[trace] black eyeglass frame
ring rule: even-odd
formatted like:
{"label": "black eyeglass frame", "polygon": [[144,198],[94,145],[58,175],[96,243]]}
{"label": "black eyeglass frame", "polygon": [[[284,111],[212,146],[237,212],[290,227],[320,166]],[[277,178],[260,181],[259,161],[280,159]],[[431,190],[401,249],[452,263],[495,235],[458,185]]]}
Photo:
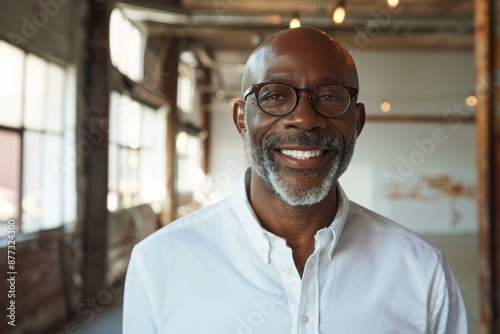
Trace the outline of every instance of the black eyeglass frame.
{"label": "black eyeglass frame", "polygon": [[[358,89],[353,87],[337,84],[327,84],[318,86],[311,88],[297,88],[285,83],[271,81],[269,82],[265,82],[259,83],[252,85],[245,91],[244,96],[244,101],[251,93],[255,93],[255,96],[258,96],[259,91],[265,86],[269,84],[279,84],[287,86],[293,89],[296,94],[296,98],[295,102],[290,111],[284,114],[280,115],[275,115],[265,111],[260,105],[258,99],[256,99],[257,104],[262,111],[267,114],[271,116],[279,117],[288,115],[293,112],[298,103],[299,99],[299,91],[309,91],[309,101],[314,111],[323,117],[328,118],[334,118],[342,116],[349,108],[351,105],[353,98],[357,98]],[[334,86],[341,87],[347,90],[349,94],[350,99],[348,104],[343,112],[335,116],[325,116],[318,112],[315,107],[313,103],[312,97],[314,92],[318,89],[327,86]]]}

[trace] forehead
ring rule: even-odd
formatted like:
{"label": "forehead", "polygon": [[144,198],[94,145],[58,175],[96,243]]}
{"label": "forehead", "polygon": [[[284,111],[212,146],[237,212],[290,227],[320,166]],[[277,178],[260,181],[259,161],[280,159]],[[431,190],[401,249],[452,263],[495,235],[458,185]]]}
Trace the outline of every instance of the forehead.
{"label": "forehead", "polygon": [[299,33],[292,32],[268,40],[251,55],[247,64],[247,73],[250,80],[249,84],[267,81],[279,81],[297,85],[306,86],[328,83],[336,83],[358,87],[357,72],[351,56],[335,42],[322,33],[316,32],[303,31]]}

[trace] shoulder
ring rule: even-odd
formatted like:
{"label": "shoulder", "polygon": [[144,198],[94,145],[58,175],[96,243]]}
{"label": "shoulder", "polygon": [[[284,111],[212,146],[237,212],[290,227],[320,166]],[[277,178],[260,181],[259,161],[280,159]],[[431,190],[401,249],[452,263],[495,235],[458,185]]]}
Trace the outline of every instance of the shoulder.
{"label": "shoulder", "polygon": [[347,235],[353,238],[363,242],[368,246],[373,246],[379,249],[392,251],[396,252],[402,256],[422,257],[426,259],[432,259],[438,262],[443,262],[441,251],[431,245],[414,232],[396,222],[359,205],[351,201],[348,217],[344,228]]}
{"label": "shoulder", "polygon": [[202,208],[174,221],[155,232],[137,244],[136,247],[142,251],[155,252],[169,245],[175,244],[180,241],[185,242],[196,237],[204,236],[210,238],[215,238],[219,235],[218,230],[224,230],[227,224],[234,223],[235,220],[230,218],[236,217],[229,197],[220,201]]}

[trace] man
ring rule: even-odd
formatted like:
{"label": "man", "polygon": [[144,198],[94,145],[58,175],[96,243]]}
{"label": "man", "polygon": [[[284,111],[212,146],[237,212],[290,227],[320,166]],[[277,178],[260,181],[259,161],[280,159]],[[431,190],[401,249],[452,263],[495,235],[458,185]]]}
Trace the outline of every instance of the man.
{"label": "man", "polygon": [[127,275],[124,311],[124,333],[224,334],[229,333],[385,333],[467,333],[466,317],[461,295],[450,269],[440,253],[407,229],[349,201],[337,181],[348,165],[365,120],[364,105],[356,102],[358,93],[358,77],[353,59],[339,44],[317,29],[302,27],[279,32],[256,49],[249,58],[243,78],[244,100],[237,101],[233,113],[234,121],[246,144],[251,164],[233,196],[174,222],[149,237],[135,247]]}

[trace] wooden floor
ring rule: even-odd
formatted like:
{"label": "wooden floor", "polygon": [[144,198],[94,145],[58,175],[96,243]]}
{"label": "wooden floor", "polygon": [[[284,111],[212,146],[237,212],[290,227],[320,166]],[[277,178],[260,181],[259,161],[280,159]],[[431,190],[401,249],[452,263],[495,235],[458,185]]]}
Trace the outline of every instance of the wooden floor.
{"label": "wooden floor", "polygon": [[[477,270],[478,272],[478,244],[476,235],[460,235],[456,236],[440,235],[424,235],[423,237],[437,248],[441,249],[448,262],[453,270],[462,293],[468,314],[469,330],[469,334],[478,334],[479,318],[478,279]],[[121,302],[110,305],[100,313],[93,321],[82,328],[82,334],[119,334],[123,331],[121,323],[122,319]]]}

